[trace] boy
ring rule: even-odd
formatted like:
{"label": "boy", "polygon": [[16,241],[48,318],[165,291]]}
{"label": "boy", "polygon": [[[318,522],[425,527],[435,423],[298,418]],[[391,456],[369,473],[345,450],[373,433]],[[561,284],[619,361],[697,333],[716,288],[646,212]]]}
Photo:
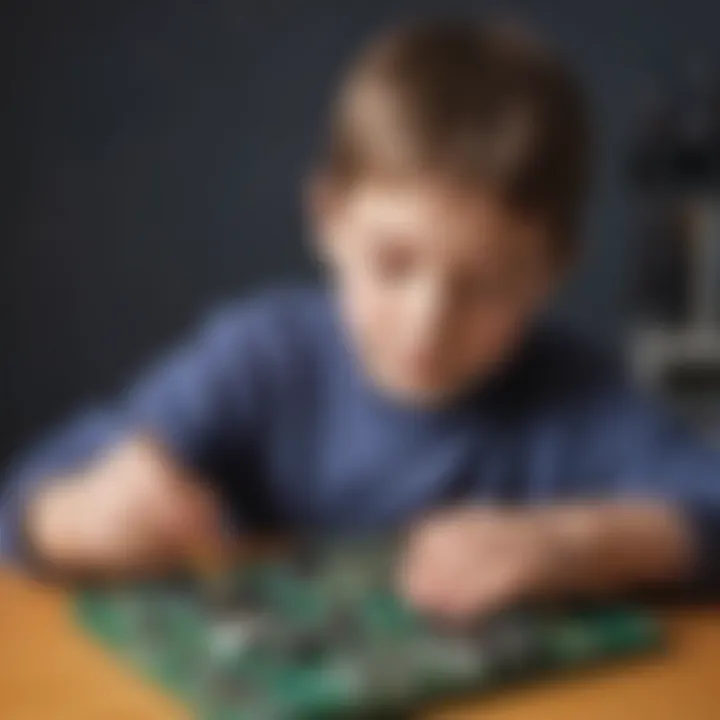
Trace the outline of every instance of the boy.
{"label": "boy", "polygon": [[633,394],[611,366],[582,343],[539,319],[548,299],[574,258],[576,228],[586,189],[588,140],[582,99],[569,72],[531,39],[493,27],[450,22],[402,28],[375,41],[354,65],[337,98],[327,155],[312,182],[311,209],[320,251],[333,282],[327,293],[278,292],[226,309],[194,339],[131,390],[116,407],[75,424],[14,470],[0,520],[3,556],[58,572],[146,572],[183,559],[195,548],[221,544],[229,516],[240,535],[258,528],[352,531],[410,524],[398,586],[420,609],[465,619],[528,597],[621,591],[638,586],[714,579],[720,529],[720,460]]}

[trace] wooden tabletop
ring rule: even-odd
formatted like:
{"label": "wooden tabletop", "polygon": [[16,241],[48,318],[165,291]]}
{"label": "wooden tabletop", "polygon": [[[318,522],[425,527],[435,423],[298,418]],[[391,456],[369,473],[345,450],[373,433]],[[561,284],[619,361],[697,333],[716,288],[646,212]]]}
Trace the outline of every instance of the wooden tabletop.
{"label": "wooden tabletop", "polygon": [[[62,593],[0,571],[0,720],[180,720],[188,715],[169,698],[116,661],[73,626],[65,598]],[[500,693],[489,699],[467,702],[425,714],[434,720],[481,718],[485,720],[689,720],[717,720],[720,716],[720,607],[664,611],[672,647],[666,654],[586,672],[576,676]]]}

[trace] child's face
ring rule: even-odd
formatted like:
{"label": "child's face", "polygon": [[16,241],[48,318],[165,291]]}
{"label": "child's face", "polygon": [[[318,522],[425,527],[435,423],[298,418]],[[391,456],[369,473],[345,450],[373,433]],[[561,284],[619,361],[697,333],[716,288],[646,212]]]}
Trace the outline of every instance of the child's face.
{"label": "child's face", "polygon": [[540,227],[490,197],[446,183],[431,180],[391,185],[367,182],[325,204],[320,215],[320,232],[333,268],[344,317],[360,357],[374,380],[383,388],[412,401],[436,403],[453,396],[489,374],[511,354],[526,325],[545,302],[552,275],[547,244]]}

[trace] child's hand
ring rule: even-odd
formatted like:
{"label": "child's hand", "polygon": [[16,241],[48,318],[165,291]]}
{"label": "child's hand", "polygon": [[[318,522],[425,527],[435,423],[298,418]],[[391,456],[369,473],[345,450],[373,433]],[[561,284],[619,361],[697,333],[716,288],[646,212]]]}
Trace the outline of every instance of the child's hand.
{"label": "child's hand", "polygon": [[661,504],[607,504],[591,506],[560,506],[544,509],[459,509],[440,514],[422,524],[411,534],[400,578],[401,587],[408,598],[421,610],[458,620],[490,612],[525,599],[553,597],[576,593],[604,594],[644,582],[664,582],[682,577],[691,567],[693,560],[692,542],[682,516],[672,508]]}
{"label": "child's hand", "polygon": [[220,544],[221,530],[220,509],[210,491],[176,464],[156,445],[145,441],[135,441],[122,446],[96,464],[77,475],[59,480],[39,490],[29,505],[26,520],[26,534],[32,550],[44,565],[61,572],[96,572],[112,574],[156,569],[188,559],[191,554]]}
{"label": "child's hand", "polygon": [[460,509],[438,515],[421,524],[410,536],[400,580],[404,592],[410,601],[423,611],[453,619],[462,619],[492,611],[526,597],[539,594],[552,594],[562,583],[567,564],[563,549],[559,547],[543,516],[532,512],[474,509]]}

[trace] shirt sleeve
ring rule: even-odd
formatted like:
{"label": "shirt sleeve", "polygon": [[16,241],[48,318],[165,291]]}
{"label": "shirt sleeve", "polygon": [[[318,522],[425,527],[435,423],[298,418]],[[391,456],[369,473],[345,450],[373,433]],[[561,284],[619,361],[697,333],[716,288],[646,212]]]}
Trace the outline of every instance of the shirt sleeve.
{"label": "shirt sleeve", "polygon": [[31,562],[23,536],[23,520],[28,500],[39,487],[62,474],[79,469],[109,447],[129,437],[144,433],[157,440],[180,462],[202,474],[211,474],[230,446],[237,455],[253,442],[255,426],[260,419],[255,410],[261,381],[256,372],[262,365],[259,355],[267,328],[261,313],[250,307],[239,306],[226,309],[217,314],[188,340],[123,393],[111,408],[82,414],[11,465],[3,478],[4,491],[0,495],[0,560],[25,564]]}
{"label": "shirt sleeve", "polygon": [[720,449],[705,441],[665,408],[629,389],[623,388],[607,392],[599,402],[593,406],[589,426],[592,430],[581,442],[585,478],[594,478],[598,486],[609,490],[613,496],[658,499],[674,504],[685,516],[694,532],[699,551],[696,579],[702,583],[717,584],[720,579]]}
{"label": "shirt sleeve", "polygon": [[201,474],[212,474],[221,460],[230,452],[239,456],[253,442],[262,413],[260,398],[267,373],[264,364],[268,335],[272,331],[265,312],[252,306],[225,309],[216,315],[185,343],[171,353],[129,389],[121,401],[122,422],[134,433],[146,434],[158,441],[180,462]]}

